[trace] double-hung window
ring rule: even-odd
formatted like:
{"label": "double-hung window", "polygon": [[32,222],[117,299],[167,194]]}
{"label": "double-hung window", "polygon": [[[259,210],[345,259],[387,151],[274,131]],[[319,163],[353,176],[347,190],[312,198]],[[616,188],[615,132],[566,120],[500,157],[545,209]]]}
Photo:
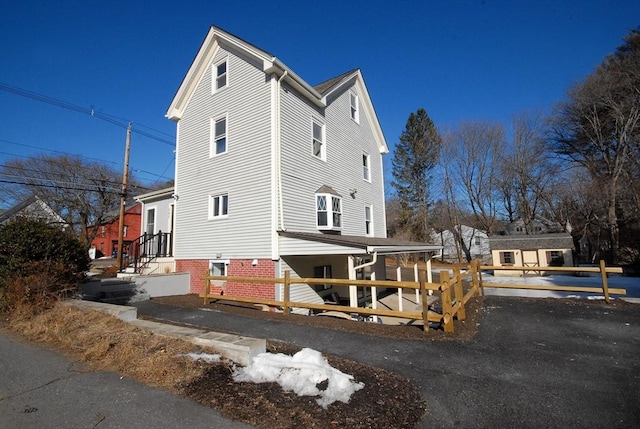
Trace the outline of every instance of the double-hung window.
{"label": "double-hung window", "polygon": [[325,161],[326,157],[325,136],[325,126],[313,119],[312,124],[312,152],[314,156]]}
{"label": "double-hung window", "polygon": [[214,78],[214,92],[218,91],[226,87],[228,78],[227,69],[228,62],[225,58],[225,60],[221,62],[214,65],[213,69],[214,73],[213,72]]}
{"label": "double-hung window", "polygon": [[342,217],[342,201],[340,197],[329,194],[316,194],[317,224],[318,229],[325,230],[336,230],[341,229],[342,225],[341,223]]}
{"label": "double-hung window", "polygon": [[358,96],[354,93],[350,91],[349,93],[350,103],[350,115],[351,119],[355,121],[357,123],[359,123],[359,101]]}
{"label": "double-hung window", "polygon": [[363,177],[363,179],[367,181],[371,181],[370,162],[370,155],[364,152],[363,151],[362,157]]}
{"label": "double-hung window", "polygon": [[226,115],[222,117],[211,119],[211,156],[219,155],[227,152],[227,119]]}
{"label": "double-hung window", "polygon": [[212,219],[222,218],[228,216],[228,208],[229,198],[227,193],[216,195],[210,197],[210,213],[209,217]]}
{"label": "double-hung window", "polygon": [[365,233],[368,237],[369,236],[373,235],[373,225],[372,210],[372,206],[370,205],[365,205],[364,209],[365,209],[364,215],[365,221]]}

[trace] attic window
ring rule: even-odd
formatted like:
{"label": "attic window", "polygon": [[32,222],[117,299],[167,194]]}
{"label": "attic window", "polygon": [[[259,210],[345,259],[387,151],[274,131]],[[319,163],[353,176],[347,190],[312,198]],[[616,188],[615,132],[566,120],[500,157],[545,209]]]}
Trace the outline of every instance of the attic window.
{"label": "attic window", "polygon": [[342,200],[339,196],[320,193],[316,195],[317,219],[317,228],[321,230],[337,230],[341,229],[342,205]]}
{"label": "attic window", "polygon": [[357,123],[359,123],[359,101],[358,97],[355,93],[351,92],[349,92],[350,98],[350,113],[351,119],[355,121]]}
{"label": "attic window", "polygon": [[222,89],[227,86],[227,59],[219,63],[214,66],[214,92],[218,91]]}

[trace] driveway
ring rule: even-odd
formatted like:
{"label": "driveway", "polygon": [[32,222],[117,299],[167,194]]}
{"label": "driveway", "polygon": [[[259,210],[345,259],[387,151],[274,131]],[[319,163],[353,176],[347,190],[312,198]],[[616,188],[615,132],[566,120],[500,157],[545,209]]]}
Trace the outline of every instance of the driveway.
{"label": "driveway", "polygon": [[430,408],[421,425],[426,428],[473,427],[565,428],[640,427],[640,306],[621,303],[611,306],[598,301],[578,300],[535,299],[489,296],[485,298],[477,336],[467,341],[431,341],[397,340],[291,324],[285,322],[252,318],[228,313],[169,306],[148,301],[136,304],[139,315],[238,333],[243,335],[287,342],[392,371],[408,378],[420,388]]}

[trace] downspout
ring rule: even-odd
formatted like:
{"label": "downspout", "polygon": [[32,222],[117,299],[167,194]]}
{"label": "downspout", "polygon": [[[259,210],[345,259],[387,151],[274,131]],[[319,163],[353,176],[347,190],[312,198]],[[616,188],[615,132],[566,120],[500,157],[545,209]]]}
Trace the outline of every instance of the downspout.
{"label": "downspout", "polygon": [[281,168],[281,81],[288,75],[288,71],[284,69],[284,72],[277,81],[277,104],[276,108],[277,110],[276,133],[276,173],[279,213],[280,223],[279,223],[281,231],[287,231],[284,224],[283,205],[282,184],[281,175],[282,177]]}

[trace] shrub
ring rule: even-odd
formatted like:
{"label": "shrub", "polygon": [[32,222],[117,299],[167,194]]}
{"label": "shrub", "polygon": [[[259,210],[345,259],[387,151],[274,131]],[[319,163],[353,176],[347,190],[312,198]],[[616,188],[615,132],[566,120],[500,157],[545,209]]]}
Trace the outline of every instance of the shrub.
{"label": "shrub", "polygon": [[14,309],[19,305],[32,304],[41,308],[64,292],[76,290],[89,267],[90,260],[86,251],[80,242],[68,233],[40,221],[26,218],[20,218],[0,227],[0,307],[7,309]]}

